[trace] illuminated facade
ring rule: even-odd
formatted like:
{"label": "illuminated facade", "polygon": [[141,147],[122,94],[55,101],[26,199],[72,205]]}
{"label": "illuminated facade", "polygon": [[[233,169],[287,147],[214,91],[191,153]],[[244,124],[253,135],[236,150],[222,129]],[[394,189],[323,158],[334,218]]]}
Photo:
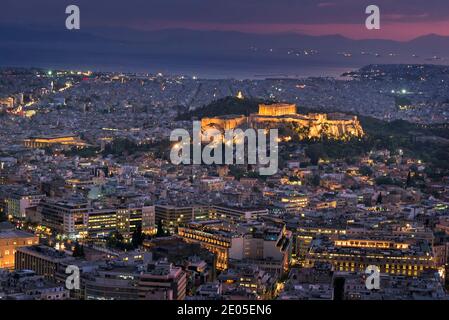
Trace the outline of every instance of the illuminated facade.
{"label": "illuminated facade", "polygon": [[95,273],[91,274],[88,273],[83,279],[85,288],[85,300],[138,300],[138,287],[139,275],[135,268],[131,268],[128,266],[114,266],[109,269],[98,269]]}
{"label": "illuminated facade", "polygon": [[206,118],[201,118],[201,124],[202,132],[209,129],[228,130],[243,126],[247,124],[247,117],[243,115],[230,115],[226,116]]}
{"label": "illuminated facade", "polygon": [[88,213],[87,228],[87,236],[90,238],[101,238],[106,237],[113,231],[117,230],[117,209],[105,209],[103,210],[99,210],[93,211]]}
{"label": "illuminated facade", "polygon": [[264,216],[268,215],[268,209],[262,208],[239,207],[235,207],[220,205],[215,205],[211,207],[211,215],[216,218],[225,220],[230,221],[243,221],[252,219],[256,219],[260,216]]}
{"label": "illuminated facade", "polygon": [[118,209],[117,214],[117,231],[121,234],[126,238],[130,238],[134,232],[137,228],[142,227],[142,208],[125,208],[123,209]]}
{"label": "illuminated facade", "polygon": [[50,136],[41,136],[31,137],[23,141],[25,147],[32,148],[43,148],[54,145],[64,145],[71,146],[84,147],[88,145],[75,135],[52,135]]}
{"label": "illuminated facade", "polygon": [[268,105],[262,104],[259,105],[259,110],[258,115],[261,116],[279,116],[292,115],[296,115],[297,113],[296,105],[294,104],[282,104],[278,103],[280,104],[272,104]]}
{"label": "illuminated facade", "polygon": [[18,219],[26,219],[26,209],[30,207],[36,207],[45,196],[45,195],[37,193],[31,192],[27,193],[23,192],[13,194],[6,199],[7,209],[7,213],[8,215]]}
{"label": "illuminated facade", "polygon": [[157,230],[155,222],[155,207],[153,206],[144,206],[146,207],[142,207],[142,232],[146,234],[151,235],[156,234]]}
{"label": "illuminated facade", "polygon": [[66,201],[54,199],[46,199],[41,201],[37,209],[42,218],[42,225],[50,229],[53,233],[57,234],[64,235],[70,238],[81,238],[87,236],[87,228],[89,207],[87,202],[81,201]]}
{"label": "illuminated facade", "polygon": [[4,268],[7,269],[14,269],[15,265],[15,257],[17,249],[25,246],[36,245],[39,241],[38,237],[32,234],[11,228],[6,230],[0,230],[0,269]]}
{"label": "illuminated facade", "polygon": [[5,98],[0,98],[0,110],[2,106],[3,106],[10,109],[14,107],[14,98],[12,97],[7,97]]}
{"label": "illuminated facade", "polygon": [[47,279],[57,281],[59,266],[68,261],[72,261],[73,258],[69,257],[63,252],[50,247],[42,246],[30,246],[28,247],[22,247],[17,250],[15,258],[15,268],[18,270],[32,270],[36,272],[36,274],[43,276]]}
{"label": "illuminated facade", "polygon": [[385,273],[409,276],[419,276],[423,271],[430,270],[436,270],[435,261],[429,246],[422,245],[416,246],[406,243],[387,240],[347,239],[341,239],[327,242],[322,239],[318,239],[313,241],[305,259],[305,267],[312,267],[316,262],[327,262],[331,263],[336,271],[359,272],[364,272],[369,265],[374,265],[379,267],[381,273]]}
{"label": "illuminated facade", "polygon": [[229,260],[244,261],[257,265],[266,270],[282,273],[288,269],[291,256],[291,233],[284,228],[279,231],[278,229],[274,230],[265,229],[261,226],[261,230],[251,229],[246,231],[239,232],[226,223],[213,220],[200,223],[192,223],[185,227],[178,227],[178,235],[182,237],[187,243],[199,243],[203,247],[216,255],[216,265],[217,270],[226,270],[229,265]]}
{"label": "illuminated facade", "polygon": [[295,104],[272,104],[270,105],[260,104],[258,113],[252,114],[248,117],[241,115],[231,115],[208,118],[203,118],[201,122],[203,132],[211,128],[220,130],[221,131],[238,128],[249,127],[259,129],[277,128],[281,125],[285,125],[290,124],[298,131],[300,139],[311,139],[325,137],[337,140],[342,140],[354,137],[360,137],[364,136],[364,132],[360,123],[356,116],[351,116],[339,113],[323,114],[310,113],[306,115],[298,114],[297,109]]}
{"label": "illuminated facade", "polygon": [[[154,213],[151,212],[151,207],[92,209],[87,202],[81,201],[67,201],[46,199],[40,203],[37,209],[42,218],[42,226],[49,228],[53,233],[68,237],[73,239],[78,238],[91,239],[107,237],[112,231],[117,231],[125,238],[130,238],[135,231],[140,227],[154,234]],[[144,218],[145,220],[145,226],[141,225]]]}
{"label": "illuminated facade", "polygon": [[155,264],[153,269],[147,271],[141,274],[138,284],[138,295],[140,300],[184,300],[186,296],[187,277],[185,272],[180,267],[176,267],[172,264],[165,261],[160,261]]}
{"label": "illuminated facade", "polygon": [[[86,237],[90,239],[97,238],[104,238],[109,236],[111,232],[117,231],[126,239],[131,238],[133,233],[140,227],[142,227],[142,231],[153,234],[155,230],[154,223],[154,210],[151,214],[151,207],[136,207],[138,208],[101,209],[89,210],[86,227],[87,232]],[[143,220],[145,220],[145,225],[143,225]]]}
{"label": "illuminated facade", "polygon": [[187,224],[193,221],[200,220],[208,219],[210,214],[210,210],[209,206],[191,206],[181,207],[169,205],[157,205],[154,207],[155,211],[155,219],[156,223],[162,222],[162,225],[165,230],[171,233],[174,233],[176,228],[181,225]]}
{"label": "illuminated facade", "polygon": [[305,259],[308,252],[312,243],[313,239],[320,235],[325,235],[331,239],[335,239],[346,234],[346,230],[344,228],[332,227],[306,227],[302,226],[297,228],[296,233],[296,245],[295,250],[296,258],[296,262],[301,265],[304,265]]}
{"label": "illuminated facade", "polygon": [[178,235],[182,237],[186,242],[191,243],[200,243],[202,247],[215,254],[216,256],[216,260],[215,267],[219,270],[224,270],[228,268],[229,249],[232,244],[232,237],[230,233],[222,232],[216,232],[213,230],[207,230],[203,228],[197,228],[192,225],[186,227],[178,227]]}
{"label": "illuminated facade", "polygon": [[282,196],[281,196],[278,203],[276,203],[276,207],[282,208],[286,212],[294,214],[297,213],[301,212],[302,210],[303,209],[307,207],[309,203],[309,199],[307,195],[301,194],[287,194]]}

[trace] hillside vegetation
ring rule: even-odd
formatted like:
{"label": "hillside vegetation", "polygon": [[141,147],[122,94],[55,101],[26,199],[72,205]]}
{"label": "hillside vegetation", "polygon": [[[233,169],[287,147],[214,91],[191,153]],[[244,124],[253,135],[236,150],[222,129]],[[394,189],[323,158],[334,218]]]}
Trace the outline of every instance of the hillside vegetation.
{"label": "hillside vegetation", "polygon": [[[439,176],[449,173],[449,128],[445,125],[422,125],[400,120],[389,122],[370,117],[358,116],[366,135],[363,139],[354,139],[346,142],[325,140],[301,141],[293,139],[293,143],[301,143],[306,145],[308,154],[315,160],[321,158],[336,159],[357,157],[372,150],[387,149],[394,153],[401,149],[405,155],[413,157],[429,164],[429,173]],[[228,97],[213,102],[207,106],[179,115],[177,120],[190,120],[223,115],[238,114],[248,115],[257,112],[259,103],[268,103],[273,102],[256,99],[239,99],[232,97]],[[323,112],[322,110],[300,107],[299,111],[303,113],[314,112]],[[337,112],[340,110],[329,110],[326,112]]]}

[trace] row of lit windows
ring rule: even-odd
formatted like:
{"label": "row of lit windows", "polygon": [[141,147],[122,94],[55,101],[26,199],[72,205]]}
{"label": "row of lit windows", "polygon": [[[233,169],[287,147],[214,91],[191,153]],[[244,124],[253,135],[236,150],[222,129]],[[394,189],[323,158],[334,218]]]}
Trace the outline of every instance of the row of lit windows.
{"label": "row of lit windows", "polygon": [[432,262],[433,258],[432,256],[416,257],[418,256],[393,256],[371,255],[350,254],[332,253],[326,253],[308,252],[313,257],[328,259],[339,259],[343,258],[354,259],[365,259],[388,260],[399,260],[414,261],[418,262],[418,261],[426,263]]}
{"label": "row of lit windows", "polygon": [[4,242],[0,242],[1,247],[2,246],[17,245],[33,245],[33,240],[24,240],[19,242],[17,241],[11,241],[7,240]]}

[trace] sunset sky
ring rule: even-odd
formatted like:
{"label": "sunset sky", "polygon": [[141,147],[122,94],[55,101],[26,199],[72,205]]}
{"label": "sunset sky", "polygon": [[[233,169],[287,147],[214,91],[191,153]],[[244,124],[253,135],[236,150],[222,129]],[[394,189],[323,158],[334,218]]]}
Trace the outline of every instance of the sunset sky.
{"label": "sunset sky", "polygon": [[[65,7],[71,3],[80,6],[82,27],[123,27],[144,30],[175,28],[183,28],[199,30],[228,30],[255,33],[293,32],[314,35],[339,34],[355,39],[375,38],[407,40],[423,35],[432,33],[449,36],[449,4],[447,0],[326,0],[149,0],[32,0],[1,0],[0,24],[26,24],[64,27],[65,16]],[[365,8],[371,4],[379,5],[381,12],[381,30],[366,30],[364,25],[366,17]]]}

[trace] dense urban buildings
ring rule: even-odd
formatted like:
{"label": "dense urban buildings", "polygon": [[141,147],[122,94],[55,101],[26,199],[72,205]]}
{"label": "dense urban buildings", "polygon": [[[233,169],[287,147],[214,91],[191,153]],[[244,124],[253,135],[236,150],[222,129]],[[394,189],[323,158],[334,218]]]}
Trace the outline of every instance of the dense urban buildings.
{"label": "dense urban buildings", "polygon": [[[161,30],[141,31],[112,29],[105,33],[101,27],[102,17],[97,17],[99,28],[75,31],[55,37],[36,28],[26,41],[13,40],[15,26],[0,34],[0,300],[168,300],[172,303],[249,300],[248,305],[261,300],[449,300],[449,74],[447,40],[440,36],[425,36],[409,41],[347,39],[340,36],[301,36],[276,33],[275,24],[269,24],[270,34],[250,34],[218,30]],[[205,71],[209,63],[225,69],[228,63],[245,72],[258,65],[258,75],[243,77],[230,69],[217,76],[202,77],[195,73]],[[257,11],[270,3],[266,1],[248,14],[244,5],[231,15],[252,23],[263,21]],[[405,15],[390,12],[385,29],[411,16],[425,20],[432,13]],[[305,71],[294,74],[302,64],[321,64],[321,76],[306,76]],[[220,22],[211,9],[209,23],[196,16],[198,29]],[[327,10],[336,10],[337,2],[306,3]],[[195,72],[188,72],[176,65],[181,54]],[[180,72],[162,72],[158,66],[170,64]],[[273,172],[260,174],[273,156]],[[346,60],[336,76],[331,65]],[[245,134],[225,139],[228,130]],[[3,61],[16,61],[19,67],[5,66]],[[41,58],[34,68],[31,63],[33,54]],[[266,61],[279,61],[279,70],[272,66]],[[241,23],[220,23],[220,27],[236,26]],[[194,4],[187,1],[185,17]],[[68,56],[75,60],[70,64],[62,63]],[[151,64],[140,65],[140,59],[151,60]],[[282,22],[289,19],[288,11],[283,13]],[[277,12],[271,12],[269,17],[276,21]],[[133,26],[141,24],[140,19],[133,19]],[[223,12],[230,0],[218,8]],[[255,31],[265,23],[255,23]],[[173,161],[182,154],[184,161]],[[129,316],[135,311],[125,308]]]}
{"label": "dense urban buildings", "polygon": [[[1,116],[3,142],[0,147],[0,211],[3,222],[0,234],[0,262],[3,269],[0,296],[10,299],[198,300],[211,299],[384,299],[446,299],[449,246],[449,208],[448,169],[444,161],[447,128],[438,123],[417,126],[406,121],[393,124],[361,114],[347,114],[323,104],[324,112],[311,112],[296,99],[284,104],[248,96],[244,81],[235,90],[236,97],[218,99],[202,108],[194,108],[191,102],[179,100],[181,92],[173,91],[176,102],[165,100],[167,87],[183,82],[208,86],[209,81],[126,74],[54,71],[6,69],[0,79],[8,78],[10,83],[3,95],[11,102]],[[201,119],[203,129],[279,129],[279,168],[273,176],[259,176],[256,165],[173,165],[168,157],[172,144],[167,140],[171,130],[178,127],[188,129],[194,119]],[[364,285],[368,266],[379,267],[381,290],[373,292]],[[80,271],[79,288],[66,289],[67,269],[75,265]],[[165,85],[157,104],[148,104],[155,81]],[[426,73],[426,78],[439,77],[439,67],[411,66]],[[11,85],[18,79],[35,77],[38,86]],[[276,82],[278,86],[288,85],[294,80],[258,80],[262,86]],[[423,142],[434,148],[432,159],[421,150]],[[71,86],[59,92],[56,84],[69,82]],[[346,82],[347,86],[358,86],[365,78]],[[390,95],[391,82],[384,81],[385,90]],[[65,104],[53,102],[62,95]],[[365,68],[352,75],[367,74]],[[306,86],[298,88],[307,97]]]}
{"label": "dense urban buildings", "polygon": [[25,247],[38,244],[39,239],[35,234],[30,233],[15,229],[14,226],[10,225],[6,222],[2,222],[4,223],[0,223],[0,269],[6,269],[13,270],[15,267],[15,257],[17,250],[21,247]]}

